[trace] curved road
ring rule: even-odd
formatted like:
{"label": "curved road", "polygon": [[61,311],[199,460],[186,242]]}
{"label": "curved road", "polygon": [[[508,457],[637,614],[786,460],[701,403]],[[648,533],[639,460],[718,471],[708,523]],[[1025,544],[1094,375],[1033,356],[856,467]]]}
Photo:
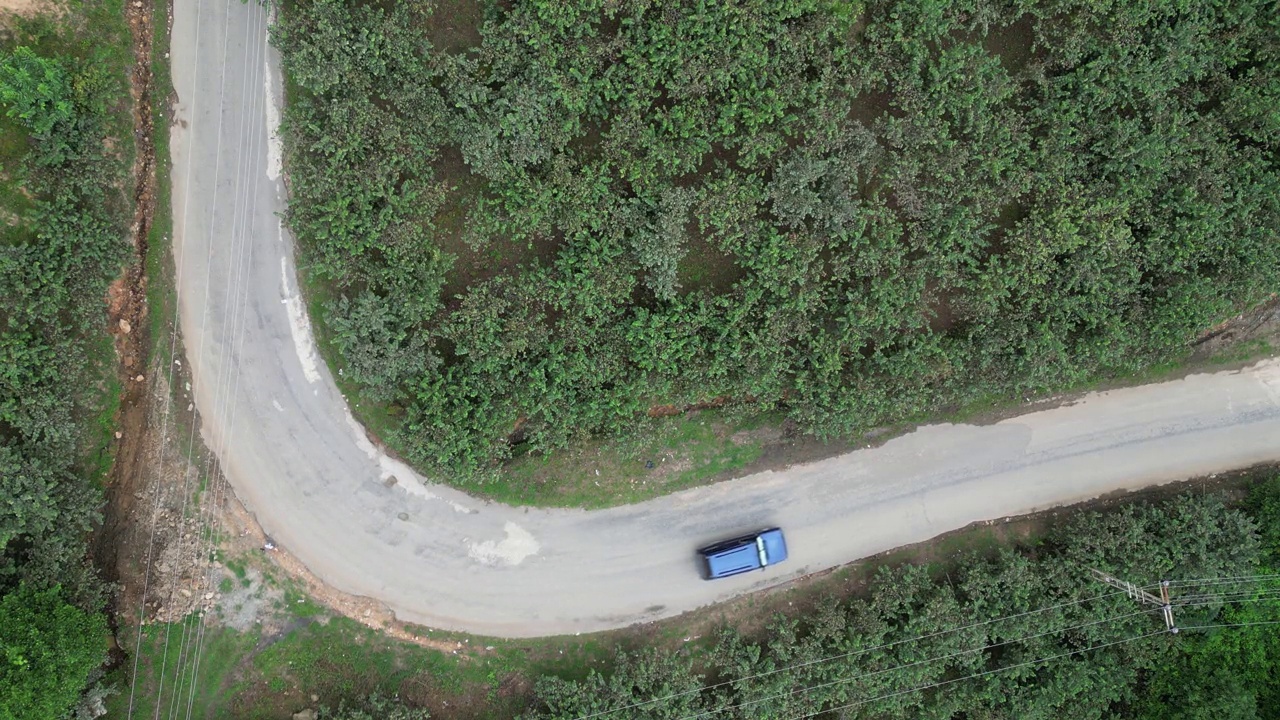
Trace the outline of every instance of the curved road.
{"label": "curved road", "polygon": [[[1280,459],[1280,360],[1265,361],[1249,369],[1093,395],[1072,406],[1033,413],[985,427],[945,425],[926,427],[877,448],[606,511],[539,510],[490,504],[424,481],[409,469],[380,455],[365,439],[314,350],[295,282],[291,241],[277,217],[285,205],[278,145],[267,133],[278,121],[279,59],[267,48],[264,11],[255,4],[232,0],[175,0],[172,51],[178,122],[173,131],[175,233],[181,319],[206,443],[218,453],[231,486],[265,529],[327,583],[345,592],[380,599],[404,621],[498,636],[534,636],[612,628],[671,615],[932,536],[981,520],[1019,514],[1104,494]],[[774,523],[786,528],[793,560],[768,571],[712,583],[699,580],[692,551],[699,543]]]}

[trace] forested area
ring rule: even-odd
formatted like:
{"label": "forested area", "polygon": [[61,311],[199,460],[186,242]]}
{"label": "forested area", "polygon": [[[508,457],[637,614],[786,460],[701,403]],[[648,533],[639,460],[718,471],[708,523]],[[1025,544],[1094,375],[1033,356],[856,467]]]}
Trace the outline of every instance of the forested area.
{"label": "forested area", "polygon": [[288,220],[299,241],[302,269],[323,292],[315,311],[337,351],[339,371],[387,408],[397,426],[387,439],[409,458],[437,472],[472,477],[509,457],[515,442],[543,452],[582,437],[626,431],[654,407],[719,402],[745,413],[783,411],[808,432],[829,437],[901,420],[968,398],[1054,389],[1180,357],[1198,334],[1280,289],[1280,174],[1280,17],[1266,0],[1199,3],[1054,0],[649,2],[644,0],[488,3],[477,46],[441,33],[430,2],[366,3],[301,0],[287,5],[274,35],[291,82],[284,128],[292,198]]}
{"label": "forested area", "polygon": [[[547,676],[537,682],[537,706],[524,715],[525,720],[604,718],[705,720],[801,718],[949,719],[1004,718],[1059,720],[1186,718],[1249,720],[1280,716],[1280,636],[1272,623],[1280,622],[1280,586],[1274,578],[1280,567],[1280,479],[1257,486],[1244,508],[1228,507],[1220,495],[1185,495],[1163,503],[1125,505],[1119,511],[1082,514],[1034,544],[972,554],[950,566],[881,567],[863,598],[822,602],[811,617],[775,619],[763,638],[749,639],[727,630],[705,654],[669,654],[649,650],[620,655],[614,668],[573,680]],[[1144,584],[1169,579],[1179,634],[1167,633],[1159,611],[1091,579],[1090,567]]]}
{"label": "forested area", "polygon": [[82,700],[92,706],[102,687],[82,698],[82,690],[96,679],[107,654],[106,587],[88,558],[86,540],[102,506],[101,472],[108,462],[106,433],[115,399],[114,355],[106,331],[106,286],[120,271],[126,252],[127,162],[131,149],[126,78],[129,42],[120,2],[71,4],[55,17],[9,18],[0,47],[0,102],[6,114],[0,124],[4,224],[0,231],[0,658],[0,718],[63,718]]}

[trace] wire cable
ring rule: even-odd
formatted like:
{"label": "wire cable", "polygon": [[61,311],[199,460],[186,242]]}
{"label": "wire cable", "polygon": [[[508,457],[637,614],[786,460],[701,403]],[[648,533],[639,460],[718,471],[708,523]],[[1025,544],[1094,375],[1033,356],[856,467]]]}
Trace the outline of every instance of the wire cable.
{"label": "wire cable", "polygon": [[[818,664],[857,656],[911,642],[929,639],[954,632],[958,632],[983,626],[1115,596],[1129,594],[1121,590],[993,619],[960,627],[896,641],[845,653],[823,657],[767,671],[703,686],[689,690],[665,695],[619,707],[576,717],[575,720],[588,720],[643,707],[664,701],[769,676]],[[1280,579],[1280,574],[1236,576],[1170,581],[1169,586],[1184,586],[1196,584],[1217,584],[1251,582],[1274,579]],[[1209,597],[1224,599],[1221,595],[1203,596],[1196,595],[1177,599],[1172,604],[1176,607],[1189,607],[1184,598],[1203,599]],[[1162,583],[1152,583],[1139,588],[1147,590],[1158,589]],[[1249,591],[1245,594],[1252,595],[1255,591]]]}
{"label": "wire cable", "polygon": [[[1241,599],[1226,601],[1235,604],[1241,604],[1255,602],[1276,601],[1280,601],[1280,596],[1268,596],[1246,599]],[[1200,602],[1190,603],[1179,606],[1174,606],[1175,608],[1184,607],[1199,607],[1220,604],[1221,601],[1213,600]]]}
{"label": "wire cable", "polygon": [[1241,623],[1234,623],[1216,624],[1195,626],[1183,627],[1179,630],[1189,631],[1190,630],[1201,630],[1223,628],[1231,628],[1255,626],[1272,625],[1280,624],[1280,620],[1274,621],[1260,621]]}
{"label": "wire cable", "polygon": [[[575,720],[592,720],[603,716],[634,709],[664,701],[751,680],[827,662],[854,657],[907,643],[930,639],[951,633],[972,629],[1004,621],[1073,606],[1088,602],[1127,594],[1124,590],[1106,593],[970,624],[961,627],[938,631],[924,635],[895,641],[871,647],[815,659],[780,668],[720,682],[685,691],[670,694],[613,709],[599,711],[575,718]],[[1145,588],[1154,588],[1158,585],[1149,585]]]}
{"label": "wire cable", "polygon": [[[144,581],[139,600],[139,614],[133,666],[130,676],[130,690],[126,718],[132,718],[138,679],[138,668],[141,652],[147,593],[150,587],[151,563],[159,521],[159,509],[163,493],[157,488],[155,492],[150,531],[144,565]],[[162,413],[159,458],[159,467],[163,469],[168,443],[168,431],[172,412],[173,388],[178,318],[175,312],[170,328],[170,343],[168,360],[166,393]],[[183,204],[182,228],[185,235],[189,219],[190,183],[193,150],[189,148]],[[203,0],[197,0],[195,32],[195,46],[199,46]],[[199,106],[199,92],[192,100],[191,134],[194,138],[196,116]],[[175,259],[175,295],[182,286],[180,260]],[[197,77],[200,56],[195,52],[192,63],[192,77]]]}
{"label": "wire cable", "polygon": [[1235,602],[1240,600],[1258,597],[1272,597],[1280,595],[1280,588],[1266,590],[1258,589],[1247,591],[1222,594],[1215,594],[1184,596],[1171,599],[1170,605],[1176,607],[1193,604],[1206,604],[1216,602]]}
{"label": "wire cable", "polygon": [[1140,640],[1168,633],[1164,629],[1153,632],[1063,653],[969,675],[929,684],[917,686],[909,689],[881,695],[813,712],[806,712],[792,716],[787,720],[805,720],[819,714],[856,707],[881,700],[952,684],[963,681],[1039,664],[1121,644]]}
{"label": "wire cable", "polygon": [[[223,456],[233,440],[238,406],[236,401],[242,372],[234,361],[244,344],[247,294],[243,292],[249,270],[253,266],[254,246],[250,240],[252,217],[256,210],[258,197],[251,183],[242,181],[243,193],[237,193],[235,206],[239,213],[238,224],[233,213],[232,242],[233,273],[228,274],[224,295],[229,302],[236,295],[231,325],[222,359],[225,366],[236,366],[227,373],[230,377],[225,385],[229,390],[224,399],[229,408],[220,408],[227,429],[220,448],[214,448],[218,457]],[[216,547],[216,510],[224,500],[228,485],[220,470],[211,473],[212,458],[205,468],[205,478],[210,482],[210,498],[206,506],[203,548],[197,555],[205,560],[211,558]],[[261,92],[250,92],[251,83],[246,79],[245,94],[249,95],[246,122],[242,125],[241,136],[249,135],[249,151],[245,154],[243,141],[237,159],[237,177],[244,178],[241,161],[247,165],[260,139],[265,133],[254,132],[255,124],[250,118],[258,117],[259,100],[271,101]],[[199,617],[191,656],[190,685],[184,718],[190,720],[193,714],[205,637],[209,619],[202,613]],[[251,67],[257,67],[262,60],[266,42],[266,11],[248,10],[252,15],[247,35],[253,42],[253,51],[245,75],[251,76]],[[206,578],[212,586],[214,573],[206,570]],[[239,252],[235,249],[238,234]],[[263,72],[269,71],[263,62]]]}
{"label": "wire cable", "polygon": [[1168,583],[1170,587],[1179,587],[1187,585],[1199,585],[1218,584],[1242,582],[1256,582],[1264,580],[1280,580],[1280,574],[1265,574],[1261,575],[1235,576],[1184,580],[1170,580]]}
{"label": "wire cable", "polygon": [[[161,666],[156,696],[156,708],[155,719],[159,717],[165,682],[172,628],[172,624],[166,624]],[[221,153],[222,128],[224,120],[222,111],[225,107],[226,93],[226,75],[224,72],[220,80],[218,104],[217,144],[214,157],[219,157]],[[185,519],[188,496],[188,485],[191,463],[188,457],[188,472],[183,473],[182,500],[179,516],[180,521]],[[219,186],[218,177],[220,164],[215,163],[211,207],[211,221],[216,209]],[[229,29],[229,13],[224,16],[223,31],[223,66],[228,55]],[[207,319],[208,309],[208,289],[212,272],[210,263],[206,259],[206,286],[204,312]],[[188,357],[194,358],[191,370],[193,377],[200,364],[200,349]],[[199,348],[202,348],[207,331],[202,331],[198,336]],[[195,423],[192,423],[192,428],[187,447],[192,447]],[[172,604],[176,586],[170,592],[167,603]],[[184,227],[190,213],[189,208],[184,208]],[[180,550],[184,541],[180,537],[177,544]],[[180,275],[183,268],[177,267],[176,272]],[[210,238],[210,255],[212,251],[212,238]]]}
{"label": "wire cable", "polygon": [[947,660],[1037,638],[1064,633],[1074,630],[1143,615],[1153,614],[1157,609],[1148,609],[1122,615],[1115,616],[1063,628],[1059,628],[1020,638],[1006,640],[930,658],[883,669],[778,693],[764,697],[682,717],[678,720],[696,720],[722,711],[741,709],[772,700],[792,696],[798,693],[820,689],[848,682],[874,677],[896,671]]}

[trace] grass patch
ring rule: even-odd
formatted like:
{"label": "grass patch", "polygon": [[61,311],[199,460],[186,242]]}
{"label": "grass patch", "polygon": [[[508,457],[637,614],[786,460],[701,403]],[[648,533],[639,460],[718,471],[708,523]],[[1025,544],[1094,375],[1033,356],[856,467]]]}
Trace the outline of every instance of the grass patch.
{"label": "grass patch", "polygon": [[322,703],[336,705],[340,699],[361,696],[378,690],[393,695],[406,680],[421,673],[442,674],[443,653],[431,651],[414,652],[419,648],[382,638],[375,632],[350,619],[338,617],[322,622],[313,622],[291,632],[255,656],[251,666],[258,677],[245,684],[241,690],[252,697],[262,690],[297,697],[300,702],[313,693],[319,695]]}
{"label": "grass patch", "polygon": [[170,344],[162,341],[176,331],[176,270],[172,253],[173,230],[170,141],[170,98],[173,91],[170,63],[167,56],[170,41],[167,20],[169,10],[167,0],[154,0],[152,50],[150,62],[152,76],[151,105],[156,182],[155,203],[151,226],[147,237],[146,268],[150,355],[155,367],[166,368],[172,365],[173,359]]}
{"label": "grass patch", "polygon": [[105,334],[86,339],[86,347],[90,361],[88,371],[96,380],[89,406],[96,409],[90,421],[82,423],[81,454],[81,470],[84,477],[98,483],[105,481],[114,460],[114,446],[115,420],[119,410],[123,393],[123,386],[116,371],[116,358],[111,337]]}
{"label": "grass patch", "polygon": [[302,619],[314,618],[325,613],[324,608],[312,601],[308,595],[291,583],[287,583],[283,597],[284,609],[295,618]]}
{"label": "grass patch", "polygon": [[425,28],[427,36],[431,43],[449,53],[459,54],[479,45],[481,41],[479,30],[484,14],[482,3],[477,0],[442,0],[434,4],[434,10]]}
{"label": "grass patch", "polygon": [[1229,365],[1259,360],[1280,354],[1280,349],[1266,338],[1254,338],[1231,345],[1210,357],[1209,364],[1216,366]]}
{"label": "grass patch", "polygon": [[[210,627],[203,628],[203,636],[196,624],[171,623],[144,626],[142,633],[136,687],[121,681],[122,692],[107,700],[108,717],[118,718],[135,717],[142,718],[168,716],[176,711],[184,717],[190,707],[191,717],[209,719],[233,717],[226,713],[225,700],[233,685],[233,673],[258,643],[258,634]],[[131,694],[133,703],[129,713]]]}
{"label": "grass patch", "polygon": [[746,420],[728,416],[716,409],[688,413],[638,430],[632,437],[588,442],[568,450],[548,455],[521,455],[512,460],[497,479],[474,488],[479,495],[506,503],[548,506],[597,508],[638,502],[699,485],[749,465],[762,457],[766,440],[776,434],[768,429],[779,422],[779,418],[767,415]]}

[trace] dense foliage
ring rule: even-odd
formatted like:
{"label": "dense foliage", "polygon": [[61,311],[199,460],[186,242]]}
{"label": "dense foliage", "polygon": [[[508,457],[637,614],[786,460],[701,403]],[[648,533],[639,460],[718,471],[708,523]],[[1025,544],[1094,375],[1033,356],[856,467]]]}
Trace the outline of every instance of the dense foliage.
{"label": "dense foliage", "polygon": [[320,310],[345,374],[401,418],[392,441],[417,462],[463,473],[494,466],[520,438],[536,451],[556,448],[578,436],[626,429],[655,404],[685,405],[720,398],[751,412],[781,409],[813,434],[843,434],[983,393],[1046,390],[1175,357],[1204,329],[1280,290],[1280,18],[1268,0],[1147,3],[1065,0],[682,1],[525,0],[488,6],[480,46],[455,54],[433,48],[431,4],[305,0],[289,6],[275,35],[293,84],[285,125],[293,193],[289,220],[302,246],[305,267],[331,297]]}
{"label": "dense foliage", "polygon": [[[1123,592],[1105,596],[1108,588],[1088,578],[1091,566],[1142,582],[1247,576],[1280,568],[1280,558],[1259,543],[1259,527],[1280,528],[1280,479],[1269,490],[1275,507],[1256,516],[1225,506],[1219,496],[1186,496],[1157,505],[1129,505],[1114,513],[1082,515],[1033,547],[1006,548],[988,555],[973,554],[946,571],[914,565],[879,571],[865,598],[823,603],[811,617],[776,619],[764,639],[755,641],[727,631],[704,656],[669,656],[653,651],[620,655],[615,668],[580,679],[542,678],[537,687],[538,703],[526,720],[592,717],[737,719],[810,717],[976,719],[1229,718],[1245,720],[1274,717],[1280,693],[1280,641],[1271,625],[1166,633],[1159,612],[1141,608]],[[1183,627],[1280,621],[1274,584],[1192,584],[1175,588],[1176,620]]]}
{"label": "dense foliage", "polygon": [[23,584],[17,589],[0,597],[0,700],[0,720],[61,720],[79,698],[81,690],[104,659],[106,630],[105,615],[86,612],[65,602],[58,587],[38,592]]}
{"label": "dense foliage", "polygon": [[[1245,595],[1240,603],[1225,608],[1216,623],[1239,626],[1213,630],[1178,645],[1176,654],[1156,672],[1151,673],[1134,716],[1145,720],[1248,720],[1280,717],[1280,612],[1272,589],[1271,594]],[[1280,574],[1280,476],[1276,476],[1253,489],[1247,508],[1259,526],[1262,551],[1262,570]]]}
{"label": "dense foliage", "polygon": [[342,702],[337,710],[331,711],[323,707],[317,714],[317,720],[429,720],[430,715],[425,709],[411,708],[395,699],[376,694],[365,698],[363,702],[355,703]]}
{"label": "dense foliage", "polygon": [[103,502],[95,474],[103,463],[94,455],[106,451],[100,419],[110,407],[115,358],[107,341],[105,297],[108,282],[119,274],[126,250],[124,185],[126,176],[120,98],[127,97],[121,47],[128,47],[119,3],[74,8],[56,22],[39,18],[21,21],[9,31],[10,46],[0,51],[0,101],[8,118],[3,126],[5,224],[0,237],[0,717],[62,718],[78,698],[92,670],[106,659],[104,606],[108,590],[87,557],[86,540]]}

